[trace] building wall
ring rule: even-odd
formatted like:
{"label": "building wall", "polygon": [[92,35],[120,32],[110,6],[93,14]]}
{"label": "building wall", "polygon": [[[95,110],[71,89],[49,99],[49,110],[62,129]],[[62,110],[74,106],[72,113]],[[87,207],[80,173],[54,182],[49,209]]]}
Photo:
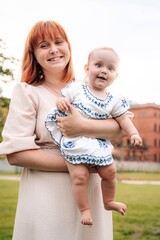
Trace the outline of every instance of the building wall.
{"label": "building wall", "polygon": [[120,158],[126,158],[126,160],[130,160],[156,162],[160,162],[160,105],[157,105],[153,103],[149,103],[147,104],[130,105],[130,109],[134,114],[135,118],[134,116],[133,122],[134,124],[137,128],[143,140],[143,144],[142,148],[134,148],[129,145],[129,141],[128,137],[122,139],[120,145],[122,145],[121,147],[117,146],[117,142],[112,144],[115,146],[115,154],[118,153]]}

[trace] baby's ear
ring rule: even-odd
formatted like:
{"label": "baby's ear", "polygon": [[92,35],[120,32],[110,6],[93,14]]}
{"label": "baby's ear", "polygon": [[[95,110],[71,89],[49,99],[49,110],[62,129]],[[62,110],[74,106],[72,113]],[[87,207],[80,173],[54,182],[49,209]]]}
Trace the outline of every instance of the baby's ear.
{"label": "baby's ear", "polygon": [[84,66],[84,70],[87,75],[88,69],[88,65],[86,63]]}

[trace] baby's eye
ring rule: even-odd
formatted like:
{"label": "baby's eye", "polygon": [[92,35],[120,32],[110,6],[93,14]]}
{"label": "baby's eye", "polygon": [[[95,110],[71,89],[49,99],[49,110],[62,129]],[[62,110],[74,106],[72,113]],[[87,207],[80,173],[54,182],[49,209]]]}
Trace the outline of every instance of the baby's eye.
{"label": "baby's eye", "polygon": [[110,70],[108,71],[112,71],[116,70],[112,67],[107,68]]}
{"label": "baby's eye", "polygon": [[102,67],[102,64],[100,63],[96,63],[98,64],[94,64],[99,68]]}

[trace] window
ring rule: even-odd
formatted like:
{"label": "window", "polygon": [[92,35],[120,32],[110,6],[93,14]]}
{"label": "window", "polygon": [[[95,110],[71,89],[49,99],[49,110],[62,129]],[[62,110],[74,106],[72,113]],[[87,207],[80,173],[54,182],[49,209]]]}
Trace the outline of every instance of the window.
{"label": "window", "polygon": [[154,139],[154,147],[157,147],[157,139]]}
{"label": "window", "polygon": [[154,130],[152,131],[157,132],[157,124],[154,124]]}
{"label": "window", "polygon": [[157,155],[155,153],[153,156],[155,162],[157,162]]}
{"label": "window", "polygon": [[146,112],[139,112],[139,117],[143,118],[147,116]]}

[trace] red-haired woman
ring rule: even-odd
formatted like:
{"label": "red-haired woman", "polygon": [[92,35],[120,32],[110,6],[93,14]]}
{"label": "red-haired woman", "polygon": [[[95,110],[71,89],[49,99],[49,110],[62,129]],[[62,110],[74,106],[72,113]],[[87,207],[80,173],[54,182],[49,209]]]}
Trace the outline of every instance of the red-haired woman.
{"label": "red-haired woman", "polygon": [[[52,139],[45,126],[45,121],[47,114],[56,102],[57,97],[59,97],[61,89],[68,83],[74,80],[74,73],[72,63],[72,58],[71,47],[67,36],[62,26],[54,21],[39,21],[32,27],[27,38],[25,46],[22,64],[21,83],[17,84],[13,91],[8,116],[3,131],[3,137],[4,141],[0,144],[0,153],[6,154],[10,164],[22,167],[22,173],[19,191],[17,208],[14,227],[13,240],[98,240],[112,240],[112,216],[110,211],[105,211],[102,204],[101,195],[100,179],[96,173],[91,173],[89,188],[89,196],[93,213],[93,217],[95,224],[91,228],[82,225],[79,221],[80,214],[72,198],[70,177],[64,160],[61,155],[58,147],[54,145]],[[122,133],[117,123],[113,119],[107,120],[91,120],[83,118],[76,109],[72,108],[69,116],[65,118],[58,118],[59,126],[64,135],[75,136],[84,134],[92,137],[108,138],[115,137]]]}

